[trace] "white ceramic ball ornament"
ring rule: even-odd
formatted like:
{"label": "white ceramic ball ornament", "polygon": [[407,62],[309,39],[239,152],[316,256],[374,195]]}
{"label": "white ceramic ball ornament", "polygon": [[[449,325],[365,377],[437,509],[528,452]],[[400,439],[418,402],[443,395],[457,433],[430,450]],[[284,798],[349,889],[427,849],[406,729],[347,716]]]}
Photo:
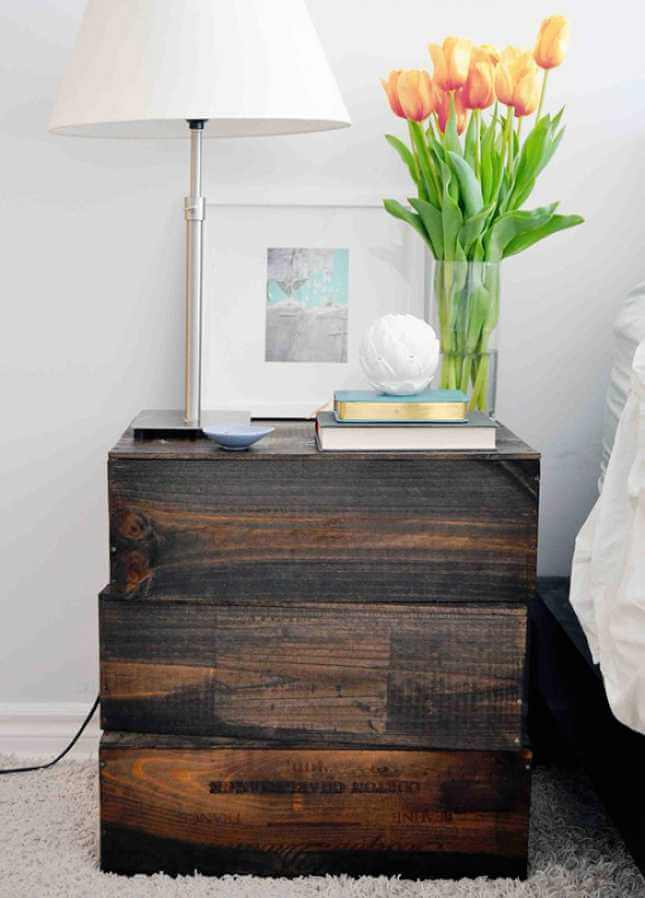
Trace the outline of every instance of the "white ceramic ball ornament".
{"label": "white ceramic ball ornament", "polygon": [[392,395],[413,395],[425,389],[430,382],[438,366],[440,349],[439,342],[434,330],[426,321],[409,314],[388,314],[373,322],[362,340],[359,356],[362,368],[370,384],[375,390]]}

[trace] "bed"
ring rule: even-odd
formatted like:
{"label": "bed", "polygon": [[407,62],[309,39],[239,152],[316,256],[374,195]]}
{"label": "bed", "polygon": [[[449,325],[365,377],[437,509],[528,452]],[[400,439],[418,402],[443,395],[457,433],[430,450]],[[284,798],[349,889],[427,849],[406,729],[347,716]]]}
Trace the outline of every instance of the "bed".
{"label": "bed", "polygon": [[538,580],[538,594],[529,607],[529,734],[536,761],[568,763],[580,762],[588,773],[640,870],[645,876],[645,778],[642,773],[645,756],[645,736],[623,725],[614,717],[607,700],[600,670],[593,663],[586,638],[568,598],[570,581],[564,578],[547,578]]}

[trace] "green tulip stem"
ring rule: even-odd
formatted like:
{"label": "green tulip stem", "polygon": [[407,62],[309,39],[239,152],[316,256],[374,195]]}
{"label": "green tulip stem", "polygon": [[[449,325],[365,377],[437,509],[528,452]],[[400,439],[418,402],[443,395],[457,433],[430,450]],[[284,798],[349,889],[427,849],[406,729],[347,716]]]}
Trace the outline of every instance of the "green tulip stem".
{"label": "green tulip stem", "polygon": [[504,146],[505,148],[504,165],[507,160],[511,158],[511,142],[512,138],[513,116],[514,111],[512,106],[507,107],[507,115],[505,123],[505,127]]}
{"label": "green tulip stem", "polygon": [[518,119],[517,128],[517,132],[518,146],[520,146],[520,140],[522,127],[523,117],[519,115]]}
{"label": "green tulip stem", "polygon": [[480,179],[480,164],[481,150],[480,146],[481,130],[481,118],[480,120],[481,113],[479,109],[475,109],[472,113],[474,117],[475,137],[475,173],[477,178]]}
{"label": "green tulip stem", "polygon": [[419,199],[428,200],[427,191],[423,182],[419,157],[416,149],[413,130],[413,124],[411,120],[407,120],[408,130],[412,154],[414,161],[415,170],[417,177]]}
{"label": "green tulip stem", "polygon": [[544,69],[544,73],[543,78],[539,103],[536,115],[536,123],[540,119],[542,112],[544,102],[547,83],[548,73],[549,75],[549,69]]}

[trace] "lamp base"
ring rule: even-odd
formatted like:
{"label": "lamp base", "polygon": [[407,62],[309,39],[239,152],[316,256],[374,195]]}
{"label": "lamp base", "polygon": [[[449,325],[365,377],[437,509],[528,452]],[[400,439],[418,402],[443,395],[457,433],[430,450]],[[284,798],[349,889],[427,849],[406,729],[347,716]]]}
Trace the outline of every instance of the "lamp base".
{"label": "lamp base", "polygon": [[203,428],[213,423],[248,424],[250,420],[250,411],[219,410],[202,411],[200,425],[187,424],[182,410],[153,409],[141,411],[132,422],[130,426],[135,438],[153,437],[157,438],[183,436],[199,436],[202,432]]}

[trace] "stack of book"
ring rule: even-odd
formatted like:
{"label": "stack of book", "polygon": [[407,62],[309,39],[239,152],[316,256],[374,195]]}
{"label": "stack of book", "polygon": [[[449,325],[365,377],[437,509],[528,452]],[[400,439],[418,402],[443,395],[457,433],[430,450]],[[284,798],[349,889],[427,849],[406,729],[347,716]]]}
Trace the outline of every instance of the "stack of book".
{"label": "stack of book", "polygon": [[322,451],[350,451],[451,450],[494,449],[496,444],[496,424],[488,415],[468,410],[467,397],[461,390],[427,390],[413,396],[392,396],[370,391],[337,391],[334,395],[334,410],[319,412],[316,421],[316,435],[318,448]]}

